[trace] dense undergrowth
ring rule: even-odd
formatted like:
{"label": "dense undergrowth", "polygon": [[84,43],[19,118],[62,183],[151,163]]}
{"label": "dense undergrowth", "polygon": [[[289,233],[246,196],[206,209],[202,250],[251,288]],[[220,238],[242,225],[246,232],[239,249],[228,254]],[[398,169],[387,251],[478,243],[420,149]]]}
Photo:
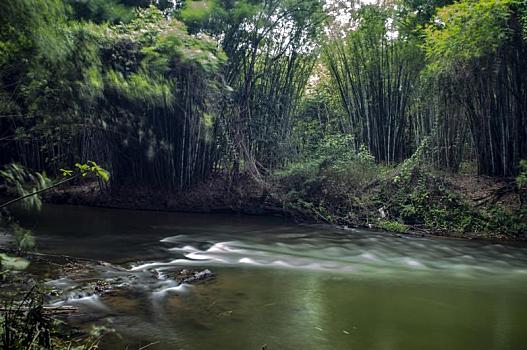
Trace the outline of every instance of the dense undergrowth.
{"label": "dense undergrowth", "polygon": [[525,187],[521,179],[505,182],[506,186],[491,190],[479,202],[469,197],[452,180],[450,174],[441,172],[426,165],[426,142],[406,161],[396,166],[377,164],[364,146],[356,152],[346,145],[350,140],[345,137],[329,137],[322,141],[313,159],[291,164],[287,169],[275,173],[276,190],[274,194],[285,208],[301,217],[334,224],[375,227],[389,231],[404,233],[412,231],[422,231],[459,236],[476,234],[481,237],[499,237],[518,238],[527,231],[527,209],[525,205]]}

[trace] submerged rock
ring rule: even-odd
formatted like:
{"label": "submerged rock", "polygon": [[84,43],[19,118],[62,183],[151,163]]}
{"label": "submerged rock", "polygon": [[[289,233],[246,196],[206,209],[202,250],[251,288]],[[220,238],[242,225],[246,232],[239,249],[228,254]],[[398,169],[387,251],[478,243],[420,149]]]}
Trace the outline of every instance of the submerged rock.
{"label": "submerged rock", "polygon": [[182,280],[177,282],[190,284],[195,283],[201,281],[208,280],[214,277],[214,274],[208,269],[206,269],[201,271],[195,272],[189,276],[190,275],[186,275]]}
{"label": "submerged rock", "polygon": [[194,270],[185,269],[171,272],[166,272],[166,274],[162,274],[157,271],[153,272],[157,278],[161,279],[165,279],[169,278],[174,280],[179,284],[192,284],[203,281],[211,279],[215,277],[214,273],[208,269],[200,270]]}
{"label": "submerged rock", "polygon": [[104,294],[113,289],[113,287],[111,283],[105,280],[97,280],[93,286],[93,288],[94,294],[99,295],[99,296]]}

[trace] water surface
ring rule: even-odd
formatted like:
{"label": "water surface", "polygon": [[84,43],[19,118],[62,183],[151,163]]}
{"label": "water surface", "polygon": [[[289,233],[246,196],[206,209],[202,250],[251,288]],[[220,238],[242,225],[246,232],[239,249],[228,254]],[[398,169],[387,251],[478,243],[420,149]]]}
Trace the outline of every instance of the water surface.
{"label": "water surface", "polygon": [[[124,272],[109,268],[99,271],[101,279],[121,278],[126,286],[122,291],[99,297],[73,298],[61,301],[82,308],[83,314],[71,320],[78,325],[105,324],[116,329],[123,338],[109,337],[102,346],[107,349],[135,349],[153,342],[149,349],[261,349],[265,345],[270,349],[524,349],[527,343],[527,246],[480,242],[423,238],[402,238],[388,234],[314,226],[301,226],[279,218],[127,211],[65,206],[46,206],[39,215],[21,217],[22,223],[34,230],[40,251],[108,261],[124,267]],[[178,286],[169,276],[183,267],[212,270],[216,276],[214,280],[199,284]],[[71,286],[67,275],[60,280],[48,281],[51,286]],[[153,278],[152,271],[162,278]]]}

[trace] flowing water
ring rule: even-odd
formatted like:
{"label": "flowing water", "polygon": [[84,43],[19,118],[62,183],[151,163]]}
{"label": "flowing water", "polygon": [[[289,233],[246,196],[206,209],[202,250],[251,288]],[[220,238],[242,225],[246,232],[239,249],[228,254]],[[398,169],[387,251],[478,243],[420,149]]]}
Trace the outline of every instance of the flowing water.
{"label": "flowing water", "polygon": [[[58,299],[55,303],[75,305],[83,312],[69,321],[79,325],[103,324],[116,329],[123,337],[108,337],[102,345],[106,349],[137,349],[151,343],[148,349],[406,349],[527,349],[527,246],[426,238],[404,238],[389,234],[315,226],[299,226],[280,218],[146,212],[59,206],[47,206],[40,214],[21,218],[22,222],[33,229],[40,251],[108,261],[124,268],[99,267],[97,278],[122,283],[122,291],[100,296],[75,295],[75,282],[67,276],[49,281],[50,286],[72,291],[69,298]],[[182,269],[210,269],[216,275],[213,280],[191,285],[176,285],[170,273]]]}

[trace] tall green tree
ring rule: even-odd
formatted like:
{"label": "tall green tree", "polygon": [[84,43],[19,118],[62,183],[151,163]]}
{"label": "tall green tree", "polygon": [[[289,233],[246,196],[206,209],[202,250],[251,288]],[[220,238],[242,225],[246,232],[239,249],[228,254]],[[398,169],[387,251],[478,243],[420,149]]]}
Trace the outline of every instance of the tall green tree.
{"label": "tall green tree", "polygon": [[303,1],[295,0],[262,0],[240,1],[218,0],[194,2],[193,11],[181,12],[182,18],[192,30],[205,32],[219,39],[228,59],[224,72],[226,81],[233,91],[225,102],[222,111],[222,129],[228,160],[236,172],[242,164],[255,173],[262,169],[275,167],[284,163],[291,148],[290,139],[292,127],[292,117],[299,102],[316,57],[313,48],[321,29],[321,25],[324,18],[320,2],[316,0]]}
{"label": "tall green tree", "polygon": [[439,9],[433,23],[427,26],[425,47],[429,64],[427,74],[434,77],[442,88],[452,92],[447,103],[457,106],[462,112],[469,126],[473,146],[477,156],[479,173],[488,175],[507,176],[517,173],[520,160],[527,152],[527,55],[525,35],[525,22],[527,5],[524,1],[508,0],[465,0]]}

